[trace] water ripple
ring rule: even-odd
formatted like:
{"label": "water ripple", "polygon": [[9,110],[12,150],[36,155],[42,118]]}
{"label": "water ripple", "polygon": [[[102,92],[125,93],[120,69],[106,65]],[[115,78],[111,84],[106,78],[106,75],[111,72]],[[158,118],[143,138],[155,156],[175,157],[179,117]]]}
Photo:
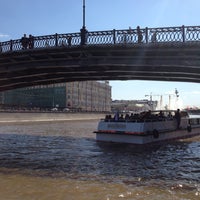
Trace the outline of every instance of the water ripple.
{"label": "water ripple", "polygon": [[[51,125],[54,128],[50,130],[48,125],[44,123],[40,125],[39,131],[35,130],[35,126],[27,125],[14,125],[9,128],[10,133],[7,126],[5,130],[1,127],[0,142],[0,174],[13,173],[19,173],[33,176],[44,177],[59,177],[76,180],[93,181],[95,180],[108,183],[123,184],[130,186],[145,187],[153,185],[159,187],[164,187],[171,195],[178,191],[193,191],[194,194],[199,194],[200,166],[200,139],[180,141],[166,144],[140,147],[132,145],[118,144],[97,143],[92,132],[95,128],[96,124],[93,122],[82,123],[78,125],[73,130],[74,123],[68,122]],[[118,197],[123,198],[121,193]],[[56,135],[52,134],[56,131]]]}

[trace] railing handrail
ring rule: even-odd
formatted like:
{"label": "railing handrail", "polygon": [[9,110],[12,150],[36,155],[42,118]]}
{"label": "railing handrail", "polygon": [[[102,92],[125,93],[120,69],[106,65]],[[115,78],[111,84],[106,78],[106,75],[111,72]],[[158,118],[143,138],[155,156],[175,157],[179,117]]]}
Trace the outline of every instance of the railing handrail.
{"label": "railing handrail", "polygon": [[[139,26],[135,29],[123,29],[117,30],[117,29],[101,31],[96,31],[86,32],[84,41],[86,45],[104,45],[127,44],[132,44],[141,43],[145,44],[150,43],[158,43],[189,42],[200,42],[200,26],[184,26],[169,27],[164,27],[150,28],[146,27],[141,29]],[[56,33],[52,35],[34,36],[32,38],[26,37],[27,41],[26,44],[23,44],[22,39],[18,39],[0,42],[0,53],[4,53],[8,52],[41,48],[58,47],[63,47],[80,46],[82,38],[81,31],[76,33],[68,33],[58,34]]]}

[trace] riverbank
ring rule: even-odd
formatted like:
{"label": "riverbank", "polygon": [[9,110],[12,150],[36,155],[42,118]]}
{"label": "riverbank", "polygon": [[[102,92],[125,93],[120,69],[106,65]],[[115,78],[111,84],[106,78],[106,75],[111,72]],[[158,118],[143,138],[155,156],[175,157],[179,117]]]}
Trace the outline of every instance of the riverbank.
{"label": "riverbank", "polygon": [[105,114],[99,113],[60,113],[52,112],[42,113],[36,112],[38,113],[30,112],[0,112],[0,123],[4,123],[23,122],[41,122],[56,121],[60,121],[79,120],[98,120],[105,117]]}

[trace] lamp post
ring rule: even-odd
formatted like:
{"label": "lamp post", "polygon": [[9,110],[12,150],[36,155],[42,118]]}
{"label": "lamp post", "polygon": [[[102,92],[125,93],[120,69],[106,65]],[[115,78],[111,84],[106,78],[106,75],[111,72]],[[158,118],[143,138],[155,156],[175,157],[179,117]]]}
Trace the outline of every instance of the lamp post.
{"label": "lamp post", "polygon": [[85,0],[83,0],[83,29],[85,26]]}
{"label": "lamp post", "polygon": [[85,45],[87,41],[86,37],[87,35],[87,31],[85,25],[85,0],[83,0],[83,25],[81,29],[80,28],[81,36],[81,45]]}

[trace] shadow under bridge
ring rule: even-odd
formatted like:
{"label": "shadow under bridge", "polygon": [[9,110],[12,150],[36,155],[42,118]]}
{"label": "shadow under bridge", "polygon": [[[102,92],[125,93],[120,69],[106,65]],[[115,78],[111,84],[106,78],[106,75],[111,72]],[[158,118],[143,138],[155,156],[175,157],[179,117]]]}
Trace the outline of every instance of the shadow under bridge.
{"label": "shadow under bridge", "polygon": [[76,81],[101,80],[146,80],[169,81],[192,82],[200,82],[200,43],[197,42],[193,43],[182,43],[130,44],[100,45],[75,46],[70,48],[60,47],[54,47],[42,49],[34,49],[11,52],[5,54],[1,54],[0,59],[0,91],[24,87],[37,85]]}

